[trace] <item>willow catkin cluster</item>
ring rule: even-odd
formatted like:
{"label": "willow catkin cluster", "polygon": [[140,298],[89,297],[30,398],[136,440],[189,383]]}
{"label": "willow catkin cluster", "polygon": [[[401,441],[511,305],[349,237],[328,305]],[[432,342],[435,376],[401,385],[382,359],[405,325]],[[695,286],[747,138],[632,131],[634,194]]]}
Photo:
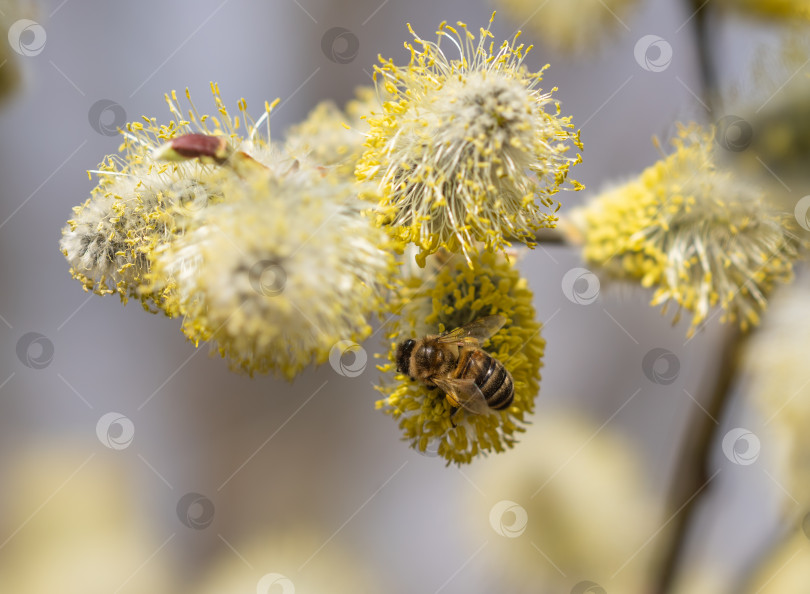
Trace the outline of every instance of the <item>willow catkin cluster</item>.
{"label": "willow catkin cluster", "polygon": [[534,409],[534,401],[539,391],[540,371],[545,344],[532,302],[533,295],[525,280],[503,254],[480,252],[473,256],[471,268],[461,255],[436,255],[422,274],[404,278],[396,293],[394,309],[400,315],[390,323],[388,336],[392,339],[388,356],[390,362],[379,369],[385,372],[395,371],[398,341],[452,330],[485,316],[499,314],[506,317],[507,323],[481,347],[503,364],[514,380],[514,400],[509,408],[478,415],[454,408],[441,390],[432,390],[400,373],[383,381],[378,389],[384,396],[376,406],[397,421],[405,439],[419,452],[438,455],[451,463],[463,464],[489,452],[502,452],[516,443],[527,417]]}
{"label": "willow catkin cluster", "polygon": [[[469,261],[478,241],[487,249],[501,249],[510,236],[534,245],[534,230],[554,226],[559,205],[555,195],[566,184],[570,167],[582,159],[569,154],[570,149],[582,147],[570,117],[561,117],[559,103],[538,87],[544,71],[531,71],[523,62],[531,47],[518,43],[518,36],[496,47],[489,28],[481,29],[477,38],[460,22],[457,28],[441,23],[436,42],[425,41],[414,33],[415,42],[406,44],[411,52],[410,62],[402,67],[381,58],[381,65],[375,67],[375,81],[388,96],[379,115],[367,117],[370,127],[365,152],[357,166],[357,178],[378,184],[389,228],[397,238],[418,245],[420,262],[441,248],[463,252]],[[571,180],[570,187],[577,190],[582,186]]]}
{"label": "willow catkin cluster", "polygon": [[176,297],[178,312],[184,317],[183,330],[193,342],[210,341],[233,368],[250,373],[273,371],[291,379],[307,365],[325,362],[333,345],[341,341],[359,341],[370,335],[369,317],[381,308],[384,288],[393,270],[393,256],[384,234],[363,211],[370,205],[358,197],[356,186],[313,169],[304,169],[281,176],[258,175],[245,179],[233,179],[222,188],[232,199],[206,209],[197,216],[191,229],[154,253],[152,278],[158,287],[165,283]]}
{"label": "willow catkin cluster", "polygon": [[348,103],[342,111],[332,100],[322,101],[311,111],[303,121],[291,127],[286,135],[285,148],[288,154],[294,158],[308,161],[315,165],[334,168],[341,175],[352,176],[358,161],[364,150],[363,146],[369,126],[364,118],[381,111],[381,103],[374,88],[370,87],[359,87],[356,92],[356,97]]}
{"label": "willow catkin cluster", "polygon": [[[86,289],[102,295],[117,293],[125,303],[129,297],[137,298],[148,308],[159,308],[170,313],[174,306],[166,292],[149,290],[146,280],[153,252],[183,233],[191,220],[210,205],[227,199],[221,184],[237,175],[231,170],[198,160],[173,163],[160,160],[155,150],[168,140],[195,131],[227,138],[241,149],[247,149],[270,164],[274,163],[271,147],[261,138],[251,139],[255,131],[246,117],[244,101],[238,105],[242,115],[232,118],[224,107],[218,87],[211,85],[219,117],[200,115],[186,92],[191,109],[186,116],[181,112],[176,94],[165,97],[174,117],[168,124],[158,124],[154,117],[128,124],[120,154],[108,157],[95,172],[99,179],[88,200],[73,209],[74,214],[62,232],[60,247],[71,267],[70,272]],[[249,135],[245,139],[237,132],[243,123]]]}
{"label": "willow catkin cluster", "polygon": [[609,278],[629,280],[654,289],[652,305],[673,303],[677,308],[675,323],[684,309],[692,314],[689,335],[708,317],[713,307],[722,309],[721,321],[737,321],[743,329],[758,323],[769,293],[776,283],[790,281],[799,243],[792,217],[773,209],[764,193],[743,177],[719,166],[713,131],[693,126],[681,127],[674,143],[675,151],[647,169],[638,177],[602,193],[572,217],[584,237],[583,257]]}

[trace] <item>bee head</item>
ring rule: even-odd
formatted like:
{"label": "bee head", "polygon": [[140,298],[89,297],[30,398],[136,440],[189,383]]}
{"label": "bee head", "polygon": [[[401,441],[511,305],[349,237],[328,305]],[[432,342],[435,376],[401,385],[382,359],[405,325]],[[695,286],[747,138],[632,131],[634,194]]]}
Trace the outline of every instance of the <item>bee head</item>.
{"label": "bee head", "polygon": [[397,371],[400,373],[409,373],[410,364],[409,363],[410,357],[416,343],[414,339],[409,339],[402,342],[397,346],[396,355]]}

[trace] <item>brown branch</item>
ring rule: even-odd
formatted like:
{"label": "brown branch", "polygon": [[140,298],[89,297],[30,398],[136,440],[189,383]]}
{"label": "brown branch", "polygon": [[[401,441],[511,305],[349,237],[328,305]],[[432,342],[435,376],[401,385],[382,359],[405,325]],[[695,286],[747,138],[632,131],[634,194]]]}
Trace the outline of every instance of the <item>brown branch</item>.
{"label": "brown branch", "polygon": [[743,351],[751,334],[741,332],[736,325],[729,328],[719,357],[715,366],[719,373],[709,399],[705,406],[705,412],[696,406],[682,437],[680,456],[674,469],[668,510],[673,513],[680,509],[671,522],[669,548],[665,554],[657,587],[654,591],[662,594],[672,591],[677,575],[677,570],[684,554],[689,529],[693,522],[700,500],[710,491],[708,463],[711,457],[711,451],[718,438],[719,423],[731,397]]}

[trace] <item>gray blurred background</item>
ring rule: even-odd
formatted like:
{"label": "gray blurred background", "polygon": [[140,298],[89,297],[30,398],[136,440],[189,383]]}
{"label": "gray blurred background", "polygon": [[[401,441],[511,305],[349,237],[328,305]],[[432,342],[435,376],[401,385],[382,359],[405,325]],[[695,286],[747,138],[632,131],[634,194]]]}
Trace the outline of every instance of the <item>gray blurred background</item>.
{"label": "gray blurred background", "polygon": [[[95,185],[85,172],[119,147],[120,138],[99,133],[90,108],[102,99],[120,104],[129,122],[145,114],[169,121],[164,92],[189,87],[200,111],[212,112],[208,81],[217,81],[230,108],[243,96],[251,113],[260,114],[265,100],[282,99],[270,122],[276,138],[325,97],[343,104],[358,85],[368,84],[377,54],[406,62],[407,21],[427,39],[441,20],[465,20],[473,30],[487,22],[493,7],[483,0],[307,0],[164,2],[61,1],[39,3],[35,19],[48,34],[43,50],[35,56],[14,56],[24,85],[0,107],[0,350],[0,467],[7,478],[28,452],[51,448],[62,456],[39,499],[28,500],[21,516],[11,514],[15,482],[0,482],[0,557],[42,509],[72,515],[72,502],[60,499],[60,485],[79,484],[92,466],[118,468],[115,480],[128,495],[124,509],[147,534],[148,548],[121,577],[122,592],[145,591],[139,582],[158,565],[168,567],[180,591],[188,591],[211,560],[225,555],[242,556],[257,578],[273,569],[247,557],[238,543],[307,525],[326,536],[301,572],[316,572],[330,549],[351,551],[388,592],[487,592],[498,586],[499,564],[480,549],[488,537],[488,517],[471,515],[468,500],[486,496],[487,486],[473,484],[472,473],[500,461],[495,455],[460,470],[408,449],[392,419],[374,410],[379,372],[370,364],[358,378],[341,377],[327,365],[300,375],[292,384],[268,377],[249,378],[230,373],[223,361],[186,341],[177,321],[147,314],[139,306],[84,293],[57,248],[62,226]],[[603,284],[599,300],[585,307],[569,301],[560,290],[563,274],[582,263],[570,249],[551,247],[528,254],[519,264],[532,289],[547,346],[536,416],[564,407],[625,434],[635,445],[652,487],[663,494],[683,424],[710,387],[719,332],[714,322],[687,344],[684,323],[676,327],[646,304],[650,295]],[[560,56],[538,42],[527,63],[534,69],[551,62],[542,87],[560,87],[556,95],[582,132],[584,162],[573,171],[588,190],[562,196],[563,210],[582,203],[607,183],[628,178],[659,158],[650,136],[668,137],[675,119],[715,120],[694,96],[701,93],[688,8],[674,0],[645,0],[612,40],[594,54],[578,60]],[[694,558],[716,564],[732,574],[748,562],[769,529],[775,486],[760,472],[728,464],[711,497],[719,503],[707,511],[706,529],[695,537]],[[745,68],[756,40],[770,35],[734,22],[717,28],[715,41],[725,80],[733,81]],[[673,48],[673,63],[663,72],[645,72],[633,58],[635,41],[649,33],[666,38]],[[642,357],[658,346],[676,353],[681,368],[674,384],[652,384],[642,373]],[[105,447],[97,436],[97,422],[110,411],[126,416],[135,428],[132,444],[120,450]],[[359,39],[358,57],[344,64],[334,62],[322,51],[322,36],[335,26],[345,27]],[[213,504],[214,513],[205,529],[189,529],[178,516],[178,503],[186,493],[199,493]],[[41,370],[26,366],[18,355],[18,341],[32,331],[54,345],[53,360]],[[498,17],[493,28],[496,40],[508,38],[520,24]],[[370,354],[385,349],[380,333],[364,345]],[[722,423],[737,426],[747,418],[743,406]],[[67,531],[57,535],[68,545],[77,535]],[[570,588],[588,576],[570,575]]]}

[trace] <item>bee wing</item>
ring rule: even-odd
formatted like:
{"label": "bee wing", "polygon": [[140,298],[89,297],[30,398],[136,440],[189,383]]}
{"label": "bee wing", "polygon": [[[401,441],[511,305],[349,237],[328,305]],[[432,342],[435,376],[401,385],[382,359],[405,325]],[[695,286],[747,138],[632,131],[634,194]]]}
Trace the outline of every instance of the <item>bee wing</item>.
{"label": "bee wing", "polygon": [[437,340],[442,343],[451,343],[460,345],[471,344],[476,346],[481,344],[500,330],[506,322],[505,316],[501,315],[493,315],[477,319],[472,322],[440,336]]}
{"label": "bee wing", "polygon": [[482,392],[472,379],[445,378],[432,378],[434,383],[447,394],[451,395],[460,405],[464,409],[474,414],[481,415],[488,414],[490,409]]}

